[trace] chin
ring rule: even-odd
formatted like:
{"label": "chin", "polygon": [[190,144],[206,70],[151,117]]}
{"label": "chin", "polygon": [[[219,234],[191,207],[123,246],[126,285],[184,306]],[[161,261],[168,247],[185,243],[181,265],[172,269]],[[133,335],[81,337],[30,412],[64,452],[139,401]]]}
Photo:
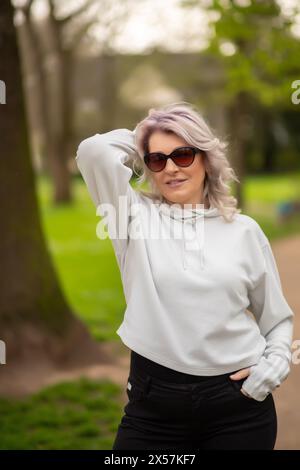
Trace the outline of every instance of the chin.
{"label": "chin", "polygon": [[175,198],[165,197],[165,199],[171,203],[176,204],[184,204],[184,201],[186,201],[178,198]]}

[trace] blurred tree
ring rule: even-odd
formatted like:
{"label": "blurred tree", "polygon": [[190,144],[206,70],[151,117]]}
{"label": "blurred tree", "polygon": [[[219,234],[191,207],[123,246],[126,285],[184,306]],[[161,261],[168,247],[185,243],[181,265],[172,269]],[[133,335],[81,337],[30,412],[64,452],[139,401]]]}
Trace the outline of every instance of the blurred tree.
{"label": "blurred tree", "polygon": [[116,26],[120,27],[129,11],[128,7],[130,0],[119,4],[119,8],[115,9],[116,5],[107,0],[98,1],[94,0],[86,0],[65,14],[61,11],[65,5],[57,0],[44,0],[48,5],[48,14],[45,20],[37,20],[32,13],[36,0],[27,0],[20,5],[16,3],[18,11],[22,13],[23,20],[20,28],[20,36],[26,40],[26,45],[20,40],[22,55],[25,59],[29,56],[31,61],[31,69],[28,74],[34,74],[35,80],[34,91],[41,120],[39,124],[44,136],[44,144],[41,149],[47,155],[46,162],[52,176],[54,188],[54,203],[67,202],[71,200],[71,176],[68,164],[70,158],[74,158],[74,136],[73,119],[75,111],[75,103],[73,89],[74,63],[75,56],[82,41],[86,38],[91,27],[96,23],[102,26],[102,53],[106,59],[107,69],[103,75],[103,81],[105,113],[105,125],[109,124],[113,119],[117,104],[115,99],[110,99],[116,95],[115,83],[114,56],[109,47],[109,43],[114,37],[116,33]]}
{"label": "blurred tree", "polygon": [[[25,36],[31,59],[32,72],[35,78],[35,91],[39,114],[41,120],[40,124],[44,137],[44,144],[41,150],[47,155],[46,162],[52,176],[54,192],[54,203],[67,202],[71,200],[71,177],[68,162],[73,153],[73,133],[72,118],[74,113],[72,91],[73,55],[83,36],[92,24],[96,22],[96,17],[86,18],[89,6],[95,4],[95,0],[87,0],[82,5],[63,17],[58,17],[54,0],[47,0],[49,12],[46,23],[41,31],[31,12],[36,0],[28,0],[24,3],[16,6],[17,10],[23,14],[22,31]],[[46,66],[46,62],[50,55],[53,61],[52,71],[49,75],[49,67]],[[43,47],[42,34],[46,37],[46,43],[50,43],[47,50]],[[73,26],[68,35],[68,42],[64,37],[66,29],[70,29],[71,22]],[[85,19],[81,18],[84,12]],[[76,20],[77,26],[73,27]],[[25,56],[25,48],[22,55]],[[22,41],[20,43],[22,51]]]}
{"label": "blurred tree", "polygon": [[[71,200],[71,185],[70,172],[67,165],[68,161],[74,154],[73,145],[73,124],[72,120],[74,112],[74,105],[72,91],[73,56],[82,38],[91,25],[95,23],[96,19],[95,15],[88,19],[81,16],[87,13],[89,6],[95,4],[95,0],[86,0],[85,2],[70,13],[62,17],[57,14],[57,2],[53,0],[47,0],[49,7],[48,23],[49,29],[49,37],[51,52],[55,58],[55,70],[53,81],[55,88],[55,102],[52,108],[50,100],[48,104],[51,114],[52,136],[54,147],[54,158],[50,159],[53,174],[57,183],[54,198],[56,202]],[[68,41],[65,40],[65,30],[70,28],[70,24],[79,21],[76,27],[68,36]]]}
{"label": "blurred tree", "polygon": [[86,328],[70,309],[61,290],[52,262],[47,249],[41,226],[35,189],[35,181],[30,156],[26,118],[24,108],[20,67],[16,36],[13,20],[13,8],[10,0],[1,0],[0,5],[0,38],[1,48],[0,75],[7,85],[7,100],[2,109],[5,113],[5,119],[1,118],[0,127],[1,141],[0,178],[1,216],[1,234],[0,255],[1,263],[0,296],[0,339],[6,342],[7,356],[6,366],[1,367],[1,378],[13,368],[24,368],[24,363],[30,370],[35,365],[44,362],[58,365],[74,363],[82,364],[93,359],[100,361],[98,345],[93,342]]}
{"label": "blurred tree", "polygon": [[[19,14],[21,21],[17,28],[19,44],[19,48],[21,52],[23,82],[24,80],[25,97],[27,98],[26,105],[32,148],[33,152],[35,150],[34,141],[35,127],[37,122],[42,135],[39,136],[38,152],[41,156],[43,168],[44,169],[50,166],[48,162],[55,158],[55,151],[52,145],[53,141],[51,137],[51,124],[48,106],[48,98],[46,74],[43,57],[44,55],[36,25],[32,17],[32,7],[34,0],[28,0],[25,3],[16,5],[16,10]],[[60,183],[56,179],[53,173],[53,180],[55,188],[55,193],[60,200]],[[32,99],[33,91],[34,89],[34,99]]]}
{"label": "blurred tree", "polygon": [[[226,77],[226,83],[223,97],[228,107],[228,116],[230,135],[232,143],[232,163],[238,174],[241,184],[236,187],[236,194],[240,206],[243,206],[243,197],[242,186],[246,171],[246,155],[247,141],[251,138],[255,139],[255,124],[251,118],[252,111],[256,105],[266,109],[267,120],[264,124],[267,131],[272,124],[272,112],[276,115],[277,109],[292,108],[291,96],[292,92],[291,84],[300,74],[299,51],[299,39],[292,35],[291,29],[293,18],[284,16],[278,3],[274,0],[182,0],[181,4],[185,7],[198,5],[207,11],[211,29],[211,36],[209,46],[205,53],[211,53],[220,59],[224,66]],[[266,143],[265,148],[266,161],[264,166],[269,168],[272,155],[270,143]],[[295,6],[295,14],[299,11],[299,7]]]}

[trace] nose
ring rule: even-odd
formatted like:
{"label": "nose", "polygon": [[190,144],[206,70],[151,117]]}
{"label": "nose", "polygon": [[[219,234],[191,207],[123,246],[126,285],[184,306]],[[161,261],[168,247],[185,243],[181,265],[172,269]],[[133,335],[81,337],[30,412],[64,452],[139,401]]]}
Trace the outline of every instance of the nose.
{"label": "nose", "polygon": [[165,171],[173,171],[178,169],[177,165],[174,162],[171,158],[168,158],[166,162]]}

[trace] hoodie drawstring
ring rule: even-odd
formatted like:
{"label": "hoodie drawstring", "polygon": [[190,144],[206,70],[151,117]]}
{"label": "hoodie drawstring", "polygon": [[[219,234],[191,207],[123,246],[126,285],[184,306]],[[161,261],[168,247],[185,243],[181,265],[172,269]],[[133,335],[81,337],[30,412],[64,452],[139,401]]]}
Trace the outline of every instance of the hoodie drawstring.
{"label": "hoodie drawstring", "polygon": [[[183,230],[183,235],[181,238],[181,251],[182,265],[184,270],[188,270],[188,264],[186,255],[186,251],[190,249],[186,245],[185,223],[191,223],[196,224],[199,218],[208,218],[220,216],[219,210],[213,206],[208,209],[201,208],[200,210],[188,209],[183,211],[175,205],[170,205],[167,203],[159,202],[159,212],[170,218],[175,219],[181,222]],[[204,245],[204,230],[202,230],[201,233],[196,240],[198,243],[196,247],[191,249],[196,251],[195,255],[200,257],[199,261],[200,269],[203,270],[205,266]],[[203,219],[200,223],[204,223]],[[197,231],[197,224],[196,228]]]}
{"label": "hoodie drawstring", "polygon": [[[182,226],[183,230],[183,234],[181,246],[182,262],[184,270],[185,270],[189,267],[188,266],[186,258],[186,254],[185,241],[186,241],[185,234],[185,224],[187,223],[191,223],[191,219],[183,220],[185,219],[182,220],[183,224]],[[201,270],[204,269],[204,245],[203,240],[198,240],[198,243],[200,243],[200,247],[199,251],[200,257],[200,266]],[[196,223],[196,219],[193,219],[192,222],[194,224]]]}
{"label": "hoodie drawstring", "polygon": [[187,268],[187,265],[185,255],[185,238],[184,221],[183,223],[183,236],[181,240],[182,240],[181,246],[182,248],[182,261],[184,270],[188,269]]}

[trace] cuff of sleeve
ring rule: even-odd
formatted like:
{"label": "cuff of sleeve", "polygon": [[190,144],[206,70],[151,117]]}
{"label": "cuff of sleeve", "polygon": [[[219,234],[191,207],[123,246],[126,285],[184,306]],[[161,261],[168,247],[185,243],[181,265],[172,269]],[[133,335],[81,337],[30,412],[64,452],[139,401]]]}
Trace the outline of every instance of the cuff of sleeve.
{"label": "cuff of sleeve", "polygon": [[246,380],[243,383],[242,389],[257,401],[263,401],[275,388],[280,386],[282,382],[286,379],[290,371],[290,364],[287,359],[277,355],[271,355],[267,358],[264,356],[261,357],[258,363],[250,367],[250,373]]}

